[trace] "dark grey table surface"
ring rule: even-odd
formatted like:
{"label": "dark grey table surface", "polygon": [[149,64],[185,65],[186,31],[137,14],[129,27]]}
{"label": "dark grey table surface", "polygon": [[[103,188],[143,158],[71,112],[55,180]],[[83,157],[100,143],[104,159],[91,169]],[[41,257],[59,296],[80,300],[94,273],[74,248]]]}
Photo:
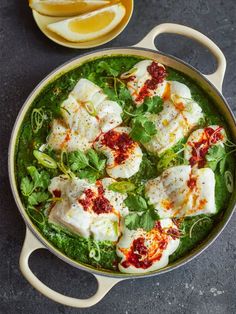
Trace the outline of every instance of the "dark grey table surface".
{"label": "dark grey table surface", "polygon": [[[7,164],[7,153],[9,140],[14,121],[26,97],[41,79],[60,64],[85,52],[61,47],[48,40],[37,28],[26,0],[0,0],[0,56],[1,86],[0,101],[1,106],[0,125],[1,142],[0,151],[1,164],[0,181],[1,189],[0,218],[0,313],[36,313],[125,313],[176,313],[212,313],[217,314],[236,313],[236,213],[221,235],[210,248],[190,263],[173,272],[146,279],[126,281],[115,286],[99,304],[87,310],[68,308],[50,301],[33,289],[20,273],[18,263],[25,232],[25,226],[18,212],[9,187]],[[161,22],[175,22],[187,25],[200,30],[216,42],[223,51],[227,59],[228,65],[224,83],[223,92],[231,107],[236,111],[236,0],[161,0],[135,0],[135,9],[131,22],[122,34],[104,47],[134,45],[153,27]],[[30,263],[33,270],[41,279],[51,287],[68,295],[85,298],[92,295],[96,289],[96,281],[92,276],[84,272],[74,269],[46,251],[42,250],[34,253]],[[159,49],[181,58],[193,65],[206,74],[214,70],[214,60],[206,50],[193,42],[176,36],[162,35],[157,42]]]}

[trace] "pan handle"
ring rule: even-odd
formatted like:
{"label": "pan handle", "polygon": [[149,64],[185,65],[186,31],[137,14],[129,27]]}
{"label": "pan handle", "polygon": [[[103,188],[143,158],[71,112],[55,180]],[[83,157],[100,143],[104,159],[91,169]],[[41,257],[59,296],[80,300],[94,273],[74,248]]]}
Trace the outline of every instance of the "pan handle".
{"label": "pan handle", "polygon": [[32,252],[38,249],[42,248],[46,249],[46,247],[40,242],[35,237],[27,227],[25,239],[21,253],[19,262],[21,271],[24,276],[32,286],[36,289],[41,293],[50,299],[61,304],[78,308],[87,308],[92,306],[99,302],[109,291],[117,283],[123,279],[120,279],[100,276],[94,274],[97,280],[98,284],[98,289],[96,293],[91,297],[87,299],[80,299],[69,297],[55,291],[48,287],[37,278],[33,273],[29,267],[29,258]]}
{"label": "pan handle", "polygon": [[217,68],[215,72],[209,75],[204,76],[210,81],[221,91],[226,68],[226,60],[224,55],[220,48],[210,39],[206,36],[198,31],[189,27],[178,24],[170,23],[165,23],[157,26],[152,29],[139,43],[134,46],[137,47],[148,48],[156,50],[158,49],[155,46],[154,41],[156,37],[163,33],[172,33],[182,35],[188,37],[197,41],[209,49],[210,51],[215,57],[217,61]]}

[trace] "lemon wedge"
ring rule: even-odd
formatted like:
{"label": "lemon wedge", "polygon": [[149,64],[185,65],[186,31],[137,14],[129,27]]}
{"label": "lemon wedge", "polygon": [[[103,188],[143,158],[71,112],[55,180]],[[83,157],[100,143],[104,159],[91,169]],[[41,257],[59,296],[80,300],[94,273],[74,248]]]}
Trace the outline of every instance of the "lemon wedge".
{"label": "lemon wedge", "polygon": [[52,16],[74,16],[80,14],[81,14],[95,10],[110,3],[110,1],[108,0],[29,0],[29,4],[32,9],[42,14]]}
{"label": "lemon wedge", "polygon": [[116,27],[120,23],[124,16],[126,11],[124,6],[119,3],[114,5],[107,7],[76,17],[68,19],[47,25],[47,28],[51,31],[56,33],[64,38],[69,41],[74,42],[84,42],[95,39],[106,34]]}

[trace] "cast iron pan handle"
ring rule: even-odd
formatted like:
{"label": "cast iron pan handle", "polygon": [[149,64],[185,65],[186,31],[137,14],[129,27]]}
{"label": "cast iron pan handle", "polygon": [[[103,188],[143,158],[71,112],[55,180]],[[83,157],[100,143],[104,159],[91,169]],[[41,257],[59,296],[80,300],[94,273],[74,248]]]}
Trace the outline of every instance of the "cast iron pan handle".
{"label": "cast iron pan handle", "polygon": [[28,261],[30,256],[32,252],[38,249],[45,248],[42,243],[40,243],[27,227],[26,230],[26,234],[24,244],[21,253],[19,262],[21,271],[24,276],[34,288],[47,297],[51,299],[56,302],[69,306],[80,308],[87,308],[92,306],[99,302],[109,291],[114,285],[118,283],[121,279],[100,276],[94,274],[98,282],[98,289],[96,293],[91,297],[87,299],[79,299],[71,297],[66,296],[55,291],[48,287],[37,278],[33,273],[29,267]]}
{"label": "cast iron pan handle", "polygon": [[157,26],[152,29],[139,43],[134,46],[137,47],[148,48],[156,50],[158,49],[155,46],[154,41],[156,37],[163,33],[170,33],[182,35],[188,37],[197,41],[209,49],[210,51],[215,57],[217,61],[217,68],[215,72],[209,75],[204,76],[210,81],[221,91],[226,68],[226,60],[224,55],[219,47],[209,38],[198,31],[186,26],[170,23],[165,23]]}

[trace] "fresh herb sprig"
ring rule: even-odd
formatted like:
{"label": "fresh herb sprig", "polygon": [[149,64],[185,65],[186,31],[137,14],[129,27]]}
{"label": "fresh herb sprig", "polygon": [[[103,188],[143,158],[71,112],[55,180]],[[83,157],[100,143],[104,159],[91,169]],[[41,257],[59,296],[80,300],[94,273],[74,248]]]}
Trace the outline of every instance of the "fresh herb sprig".
{"label": "fresh herb sprig", "polygon": [[90,182],[94,182],[95,181],[100,177],[104,175],[104,171],[106,163],[106,159],[103,155],[99,155],[95,150],[91,149],[89,149],[86,153],[86,155],[84,152],[77,150],[79,151],[72,152],[68,154],[68,166],[72,172],[76,174],[79,178],[87,178]]}
{"label": "fresh herb sprig", "polygon": [[138,141],[144,144],[150,141],[153,136],[157,134],[157,130],[155,124],[151,121],[150,120],[146,114],[145,116],[146,113],[155,114],[156,114],[162,111],[163,107],[163,100],[158,96],[154,96],[156,97],[150,98],[146,97],[144,103],[139,107],[135,109],[132,113],[126,112],[126,114],[131,116],[132,118],[132,123],[131,121],[132,129],[130,135],[136,141]]}
{"label": "fresh herb sprig", "polygon": [[104,61],[100,61],[97,66],[96,71],[96,73],[110,75],[114,77],[117,77],[119,75],[119,71],[114,68],[108,64],[108,63]]}
{"label": "fresh herb sprig", "polygon": [[100,177],[104,175],[104,171],[106,163],[106,160],[104,156],[99,154],[93,149],[90,149],[85,153],[79,150],[69,153],[63,151],[61,152],[59,162],[56,157],[56,155],[54,159],[48,155],[39,151],[34,150],[33,154],[36,159],[40,165],[46,168],[53,169],[57,168],[65,175],[70,178],[73,178],[77,176],[80,178],[87,178],[91,182],[93,182]]}
{"label": "fresh herb sprig", "polygon": [[160,113],[163,109],[163,100],[162,98],[158,96],[153,96],[155,97],[146,97],[143,104],[139,107],[136,109],[135,113],[138,113],[143,114],[147,112],[154,114],[156,114]]}
{"label": "fresh herb sprig", "polygon": [[21,191],[25,198],[27,203],[27,205],[34,206],[43,203],[48,200],[50,196],[48,192],[46,191],[48,187],[50,180],[50,176],[48,172],[44,170],[43,169],[40,173],[34,166],[31,166],[27,168],[29,175],[30,176],[27,176],[23,177],[21,181],[20,186]]}
{"label": "fresh herb sprig", "polygon": [[159,217],[154,208],[148,204],[148,203],[145,198],[141,196],[136,194],[132,194],[127,197],[125,201],[126,206],[129,208],[130,212],[125,218],[125,224],[127,228],[131,230],[135,230],[139,228],[143,228],[144,230],[149,231],[154,227],[155,223],[159,218]]}
{"label": "fresh herb sprig", "polygon": [[131,129],[130,135],[133,139],[134,140],[144,144],[150,141],[152,137],[153,136],[158,133],[154,123],[149,120],[146,116],[142,115],[139,115],[132,119],[132,131]]}
{"label": "fresh herb sprig", "polygon": [[[230,150],[227,152],[224,146],[219,145],[215,145],[210,148],[209,149],[207,155],[206,154],[207,166],[210,167],[214,172],[218,168],[221,174],[223,175],[226,169],[227,157],[233,153],[235,153],[236,151],[236,145],[233,146],[233,145],[230,146]],[[227,147],[227,143],[226,141],[226,145]]]}

